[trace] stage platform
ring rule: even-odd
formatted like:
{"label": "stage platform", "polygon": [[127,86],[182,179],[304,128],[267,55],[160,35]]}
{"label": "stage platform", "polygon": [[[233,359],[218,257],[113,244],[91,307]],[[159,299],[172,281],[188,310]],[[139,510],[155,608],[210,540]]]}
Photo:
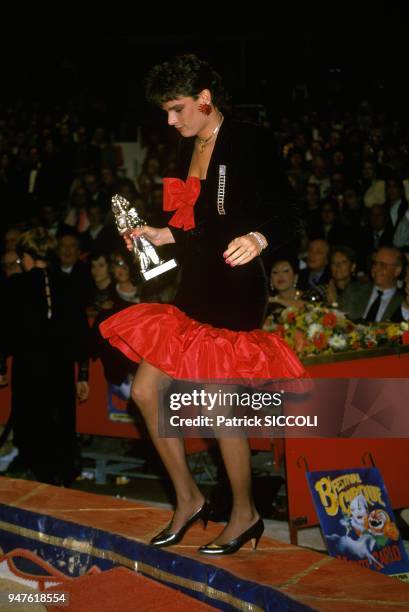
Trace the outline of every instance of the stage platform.
{"label": "stage platform", "polygon": [[[170,512],[144,504],[16,479],[0,478],[0,545],[4,563],[18,549],[13,558],[14,568],[23,576],[36,571],[39,583],[50,584],[52,575],[70,580],[112,570],[121,566],[138,573],[142,577],[156,580],[169,587],[170,599],[177,590],[215,608],[226,610],[280,610],[371,611],[375,610],[392,611],[409,609],[409,586],[391,578],[331,558],[313,551],[263,537],[256,552],[247,546],[234,555],[211,560],[195,552],[199,545],[212,539],[220,530],[220,525],[211,522],[205,532],[198,524],[190,530],[180,545],[167,549],[153,549],[146,542],[169,522]],[[41,559],[44,575],[40,576],[39,563],[35,566],[35,559]],[[136,601],[135,609],[144,610]]]}

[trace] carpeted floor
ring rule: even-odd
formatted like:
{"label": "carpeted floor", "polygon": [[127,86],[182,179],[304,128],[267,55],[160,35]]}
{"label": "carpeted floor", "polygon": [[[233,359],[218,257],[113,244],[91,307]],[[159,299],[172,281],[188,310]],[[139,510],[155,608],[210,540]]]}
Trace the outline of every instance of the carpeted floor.
{"label": "carpeted floor", "polygon": [[[46,607],[41,604],[33,603],[28,604],[24,603],[19,604],[15,603],[12,604],[8,603],[8,595],[22,593],[33,594],[37,593],[37,591],[25,585],[24,586],[13,580],[6,578],[2,578],[0,572],[0,612],[46,612]],[[60,612],[63,608],[59,608]]]}
{"label": "carpeted floor", "polygon": [[[68,593],[69,601],[68,609],[77,612],[133,612],[137,610],[145,612],[171,611],[186,612],[206,612],[212,610],[210,606],[159,583],[139,575],[125,568],[120,567],[98,574],[83,576],[72,581],[61,587],[46,590],[50,592],[63,590]],[[65,609],[60,606],[47,605],[48,612],[60,612]]]}
{"label": "carpeted floor", "polygon": [[67,598],[67,606],[35,603],[6,603],[9,594],[25,593],[31,595],[38,593],[36,590],[9,579],[0,578],[0,612],[28,612],[32,610],[36,612],[60,612],[64,610],[75,612],[133,612],[137,610],[145,612],[157,612],[161,610],[184,612],[205,612],[214,608],[152,580],[139,575],[125,568],[120,567],[102,573],[80,577],[59,586],[47,589],[45,593],[63,592]]}

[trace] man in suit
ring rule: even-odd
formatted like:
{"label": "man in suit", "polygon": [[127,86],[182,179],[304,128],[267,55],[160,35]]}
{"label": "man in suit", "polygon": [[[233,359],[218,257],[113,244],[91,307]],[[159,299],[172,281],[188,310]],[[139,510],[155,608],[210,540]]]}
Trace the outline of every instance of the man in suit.
{"label": "man in suit", "polygon": [[58,238],[56,274],[67,282],[69,286],[74,286],[76,292],[82,298],[84,306],[88,306],[91,302],[93,281],[88,265],[80,260],[80,244],[78,236],[72,229],[70,233],[65,233]]}
{"label": "man in suit", "polygon": [[347,304],[344,304],[344,308],[348,313],[350,318],[354,320],[362,320],[366,322],[378,322],[391,320],[395,312],[400,306],[402,302],[403,296],[402,292],[397,288],[397,281],[403,266],[403,256],[398,248],[385,246],[380,248],[375,252],[372,260],[371,273],[373,282],[365,284],[352,291],[348,297]]}
{"label": "man in suit", "polygon": [[[99,205],[93,203],[88,206],[87,213],[90,225],[87,230],[79,233],[80,248],[82,253],[88,254],[92,252],[104,252],[109,253],[113,248],[113,246],[111,238],[113,233],[109,228],[104,225],[104,213]],[[114,232],[117,236],[117,231]]]}
{"label": "man in suit", "polygon": [[389,217],[391,225],[393,228],[393,244],[399,248],[409,245],[409,216],[408,203],[405,197],[403,184],[401,180],[396,178],[389,178],[386,184],[386,196],[389,209]]}
{"label": "man in suit", "polygon": [[331,276],[329,266],[329,245],[327,241],[323,239],[316,239],[311,241],[308,247],[306,263],[307,263],[307,268],[303,269],[299,274],[298,281],[298,287],[304,291],[315,289],[320,286],[324,285],[329,281]]}
{"label": "man in suit", "polygon": [[383,246],[392,244],[393,234],[393,228],[388,215],[388,210],[384,204],[374,204],[370,209],[368,217],[369,224],[364,228],[360,228],[357,244],[359,255],[358,265],[360,270],[370,271],[371,265],[370,259],[373,252]]}

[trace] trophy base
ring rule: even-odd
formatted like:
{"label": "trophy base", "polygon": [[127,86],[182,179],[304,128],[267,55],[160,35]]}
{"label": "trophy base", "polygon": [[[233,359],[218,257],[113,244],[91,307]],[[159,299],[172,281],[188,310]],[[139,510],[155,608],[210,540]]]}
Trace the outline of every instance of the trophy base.
{"label": "trophy base", "polygon": [[175,259],[171,259],[150,269],[145,272],[142,272],[143,279],[147,281],[165,272],[174,268],[178,265]]}

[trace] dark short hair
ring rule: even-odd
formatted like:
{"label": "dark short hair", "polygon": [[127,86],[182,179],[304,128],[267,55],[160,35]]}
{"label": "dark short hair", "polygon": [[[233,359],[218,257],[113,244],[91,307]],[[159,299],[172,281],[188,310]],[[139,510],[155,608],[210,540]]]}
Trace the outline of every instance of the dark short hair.
{"label": "dark short hair", "polygon": [[187,54],[177,56],[153,67],[148,74],[145,81],[145,90],[148,101],[159,106],[168,101],[183,97],[192,97],[196,99],[203,89],[209,89],[215,106],[222,106],[226,103],[227,97],[220,75],[212,68],[208,62],[200,59],[195,54]]}
{"label": "dark short hair", "polygon": [[89,255],[88,262],[90,263],[97,260],[101,257],[105,259],[108,265],[110,264],[110,256],[108,252],[103,250],[92,250]]}
{"label": "dark short hair", "polygon": [[376,249],[374,253],[378,253],[381,250],[387,250],[395,254],[396,258],[396,265],[401,267],[404,265],[405,261],[404,255],[400,249],[396,247],[392,244],[386,244],[388,245],[383,245]]}
{"label": "dark short hair", "polygon": [[59,231],[58,236],[58,241],[67,236],[73,237],[77,239],[77,241],[79,241],[78,232],[78,230],[74,227],[68,225],[64,225],[62,229]]}
{"label": "dark short hair", "polygon": [[275,257],[271,265],[270,270],[270,275],[271,273],[273,268],[279,263],[288,263],[290,266],[294,274],[298,274],[299,270],[299,261],[295,258],[291,256],[277,256],[279,257]]}
{"label": "dark short hair", "polygon": [[331,248],[330,255],[330,261],[335,253],[340,253],[346,257],[351,263],[357,263],[357,255],[355,250],[351,247],[344,245],[335,245]]}
{"label": "dark short hair", "polygon": [[28,253],[35,260],[51,261],[53,258],[57,244],[56,240],[44,227],[38,227],[24,232],[20,237],[17,243],[16,248],[17,253],[21,258],[24,253]]}

